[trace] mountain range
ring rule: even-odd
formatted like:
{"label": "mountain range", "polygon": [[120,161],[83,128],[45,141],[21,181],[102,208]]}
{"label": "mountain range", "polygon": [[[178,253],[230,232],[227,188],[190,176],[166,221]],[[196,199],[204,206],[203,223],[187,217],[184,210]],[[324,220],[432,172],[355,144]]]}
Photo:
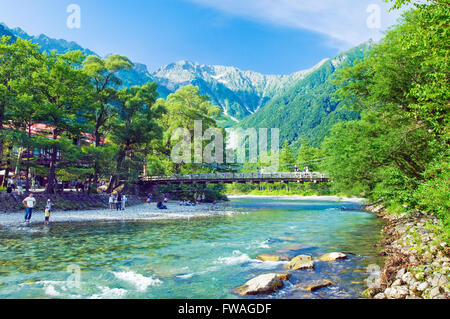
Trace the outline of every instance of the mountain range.
{"label": "mountain range", "polygon": [[[158,94],[164,98],[183,86],[191,84],[199,87],[200,93],[209,96],[212,103],[221,107],[225,114],[221,122],[222,126],[257,127],[279,127],[282,140],[294,144],[305,137],[312,145],[318,145],[336,121],[356,118],[358,115],[342,109],[339,103],[334,101],[332,96],[336,89],[332,82],[333,75],[345,63],[351,63],[367,55],[372,45],[368,42],[330,59],[324,59],[311,69],[296,72],[289,75],[266,75],[251,71],[243,71],[233,66],[203,65],[185,60],[169,64],[153,72],[149,72],[146,65],[135,62],[133,69],[119,72],[123,87],[143,84],[149,81],[158,82]],[[42,34],[38,36],[31,36],[19,28],[11,29],[0,23],[0,36],[10,36],[14,39],[18,37],[37,43],[45,51],[56,50],[59,54],[78,49],[87,55],[97,55],[96,53],[75,43],[60,39],[54,39]]]}

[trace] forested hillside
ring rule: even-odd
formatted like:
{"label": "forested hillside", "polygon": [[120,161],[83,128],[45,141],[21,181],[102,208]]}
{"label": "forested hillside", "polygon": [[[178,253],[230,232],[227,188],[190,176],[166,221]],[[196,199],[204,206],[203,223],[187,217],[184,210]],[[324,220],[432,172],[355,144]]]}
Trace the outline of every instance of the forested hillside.
{"label": "forested hillside", "polygon": [[244,128],[255,127],[280,128],[281,143],[288,142],[298,147],[300,139],[306,139],[309,144],[317,147],[328,134],[332,126],[341,120],[353,120],[358,118],[359,113],[343,108],[342,103],[335,99],[335,93],[338,87],[333,82],[337,71],[347,64],[351,65],[367,56],[374,43],[368,42],[341,54],[330,60],[326,61],[316,70],[295,84],[284,93],[269,101],[267,105],[258,112],[242,121],[239,126]]}

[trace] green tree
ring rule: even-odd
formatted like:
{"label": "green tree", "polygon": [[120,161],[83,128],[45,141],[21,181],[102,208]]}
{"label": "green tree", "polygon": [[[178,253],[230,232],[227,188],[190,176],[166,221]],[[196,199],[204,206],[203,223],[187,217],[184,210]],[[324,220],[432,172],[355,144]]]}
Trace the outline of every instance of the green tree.
{"label": "green tree", "polygon": [[289,141],[285,141],[280,152],[279,159],[280,167],[280,171],[290,172],[294,171],[294,168],[296,164],[296,158],[294,152],[288,142]]}
{"label": "green tree", "polygon": [[[93,101],[93,111],[91,114],[91,119],[93,122],[93,128],[94,146],[99,148],[102,139],[104,126],[114,114],[114,108],[111,103],[115,97],[117,87],[122,83],[117,75],[120,71],[131,69],[133,65],[127,57],[115,54],[111,55],[106,58],[102,58],[92,55],[87,57],[83,64],[84,71],[90,77],[94,87],[91,93],[91,97]],[[102,156],[98,156],[103,152],[100,150],[92,152],[98,155],[93,157],[94,169],[93,181],[96,183],[100,172],[105,163],[102,163]],[[108,153],[108,149],[104,152]]]}
{"label": "green tree", "polygon": [[[174,93],[169,95],[166,100],[160,99],[155,104],[163,106],[167,109],[167,114],[162,117],[159,122],[162,127],[164,132],[160,149],[166,156],[170,156],[173,145],[172,137],[175,130],[179,128],[187,128],[192,136],[194,136],[194,121],[198,120],[202,122],[203,131],[209,128],[219,128],[215,120],[221,115],[221,109],[217,106],[212,105],[207,96],[199,94],[199,88],[195,86],[190,85],[179,89]],[[198,165],[188,164],[173,164],[170,172],[180,172],[180,169],[184,168],[190,171],[197,169],[209,171],[210,166],[205,166],[199,167]]]}
{"label": "green tree", "polygon": [[162,138],[162,129],[156,121],[162,114],[165,110],[159,105],[154,105],[157,96],[156,87],[156,83],[152,82],[139,87],[136,86],[119,90],[116,97],[117,117],[110,122],[109,138],[118,148],[116,163],[116,170],[112,177],[108,189],[109,193],[119,185],[120,180],[124,180],[128,181],[134,177],[136,179],[147,160],[146,155],[146,149],[151,141]]}
{"label": "green tree", "polygon": [[55,193],[55,188],[56,168],[58,159],[58,155],[63,156],[65,155],[60,153],[64,147],[65,140],[75,138],[81,139],[83,132],[89,131],[89,122],[85,116],[90,110],[88,96],[90,88],[89,79],[84,71],[80,67],[85,57],[80,51],[73,51],[63,55],[59,55],[53,52],[45,56],[45,60],[41,67],[33,76],[33,80],[37,89],[42,98],[43,103],[38,110],[36,116],[41,122],[47,124],[52,128],[51,137],[51,151],[50,166],[48,176],[47,193]]}
{"label": "green tree", "polygon": [[92,98],[95,100],[93,114],[94,127],[93,134],[95,141],[95,146],[99,146],[102,135],[102,131],[101,130],[112,114],[111,110],[112,108],[111,102],[114,98],[117,86],[121,84],[121,80],[115,75],[122,70],[129,70],[133,65],[127,57],[118,55],[111,55],[106,58],[102,58],[92,55],[87,57],[83,63],[83,67],[86,73],[90,77],[95,89]]}
{"label": "green tree", "polygon": [[37,67],[41,57],[38,47],[30,42],[19,39],[15,42],[11,43],[11,37],[2,37],[0,40],[0,168],[3,168],[4,162],[4,146],[7,141],[8,134],[5,129],[14,117],[11,117],[13,112],[12,108],[16,108],[23,104],[27,98],[32,92],[23,83],[29,83],[31,76]]}
{"label": "green tree", "polygon": [[[371,55],[363,61],[355,65],[346,67],[338,74],[336,85],[340,86],[338,96],[349,109],[360,112],[361,120],[337,124],[322,145],[324,152],[329,156],[323,166],[329,171],[336,190],[366,196],[375,199],[384,199],[385,203],[402,204],[410,209],[417,208],[432,211],[444,219],[442,207],[448,206],[448,201],[440,200],[438,205],[431,204],[437,199],[447,198],[449,180],[445,170],[448,165],[449,123],[449,88],[448,84],[449,68],[448,27],[450,20],[450,8],[448,0],[430,1],[425,4],[415,4],[415,8],[403,14],[401,23],[390,30],[382,41],[372,49]],[[395,1],[395,8],[407,3],[413,1]]]}
{"label": "green tree", "polygon": [[302,138],[300,149],[299,147],[297,161],[301,167],[298,168],[302,170],[302,167],[307,166],[310,171],[320,171],[320,165],[321,161],[326,157],[322,150],[308,145],[307,140]]}

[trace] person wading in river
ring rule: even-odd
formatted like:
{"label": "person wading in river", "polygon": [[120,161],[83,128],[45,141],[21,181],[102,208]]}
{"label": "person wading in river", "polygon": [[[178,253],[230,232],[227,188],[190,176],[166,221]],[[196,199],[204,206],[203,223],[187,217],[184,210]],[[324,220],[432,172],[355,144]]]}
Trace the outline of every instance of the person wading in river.
{"label": "person wading in river", "polygon": [[26,208],[25,219],[25,223],[30,223],[31,218],[33,209],[34,208],[36,203],[36,199],[34,198],[32,193],[30,193],[30,195],[22,201]]}

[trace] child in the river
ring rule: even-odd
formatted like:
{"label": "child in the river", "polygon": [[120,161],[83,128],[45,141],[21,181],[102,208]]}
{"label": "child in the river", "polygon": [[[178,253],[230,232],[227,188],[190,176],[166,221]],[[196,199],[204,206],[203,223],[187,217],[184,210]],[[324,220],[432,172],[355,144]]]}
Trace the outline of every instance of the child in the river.
{"label": "child in the river", "polygon": [[51,200],[49,199],[48,198],[47,203],[44,210],[44,214],[45,218],[44,225],[48,225],[49,224],[49,220],[51,212]]}

